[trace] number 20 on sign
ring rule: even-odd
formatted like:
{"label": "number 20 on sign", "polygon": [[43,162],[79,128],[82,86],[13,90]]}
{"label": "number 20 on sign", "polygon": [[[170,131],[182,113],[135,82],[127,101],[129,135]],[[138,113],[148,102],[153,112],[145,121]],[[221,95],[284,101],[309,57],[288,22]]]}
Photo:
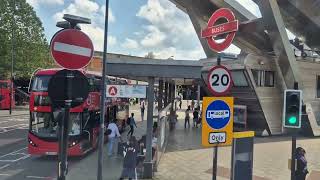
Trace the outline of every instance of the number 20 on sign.
{"label": "number 20 on sign", "polygon": [[202,118],[202,145],[206,147],[210,147],[219,145],[220,146],[230,145],[232,143],[233,133],[233,97],[204,97],[203,101]]}
{"label": "number 20 on sign", "polygon": [[230,89],[232,85],[232,79],[230,71],[225,67],[220,65],[216,66],[215,66],[209,70],[208,75],[208,85],[209,89],[214,95],[218,96],[225,95]]}

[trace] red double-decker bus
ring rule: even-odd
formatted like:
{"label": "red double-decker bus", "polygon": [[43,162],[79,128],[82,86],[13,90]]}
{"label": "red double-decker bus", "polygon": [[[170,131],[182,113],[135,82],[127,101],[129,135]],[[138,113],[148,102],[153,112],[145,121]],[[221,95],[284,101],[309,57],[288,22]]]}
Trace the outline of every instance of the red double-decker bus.
{"label": "red double-decker bus", "polygon": [[[62,69],[47,69],[45,70],[38,70],[34,75],[31,81],[30,92],[30,118],[28,138],[28,152],[32,155],[57,155],[59,146],[58,145],[58,121],[63,118],[63,112],[58,109],[53,109],[50,98],[48,96],[48,86],[50,79],[55,73]],[[101,75],[83,71],[89,82],[89,94],[87,100],[81,105],[70,109],[70,121],[69,125],[70,129],[69,136],[69,143],[68,156],[79,156],[83,155],[97,147],[99,130],[100,108],[100,99]],[[117,117],[119,129],[125,129],[125,121],[129,115],[129,105],[128,100],[124,99],[107,103],[106,116],[106,126],[109,120]],[[111,77],[107,79],[111,84],[112,78]],[[126,81],[122,81],[121,83],[126,83]]]}
{"label": "red double-decker bus", "polygon": [[11,81],[9,80],[0,80],[0,110],[3,109],[10,109],[10,98],[11,100],[11,107],[13,108],[15,107],[15,103],[14,96],[15,91],[13,89],[13,93],[12,100],[10,97],[11,93],[11,88],[13,88],[13,85]]}

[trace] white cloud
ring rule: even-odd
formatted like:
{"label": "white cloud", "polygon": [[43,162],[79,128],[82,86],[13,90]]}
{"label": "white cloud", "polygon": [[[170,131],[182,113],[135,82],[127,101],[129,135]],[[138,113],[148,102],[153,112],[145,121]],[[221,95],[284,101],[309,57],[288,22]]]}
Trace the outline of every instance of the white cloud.
{"label": "white cloud", "polygon": [[35,8],[36,8],[40,7],[38,6],[42,4],[43,5],[62,5],[64,4],[64,0],[27,0],[26,2],[28,3]]}
{"label": "white cloud", "polygon": [[110,36],[109,34],[108,41],[108,45],[111,46],[112,46],[116,45],[117,41],[117,38],[113,36]]}
{"label": "white cloud", "polygon": [[166,0],[148,0],[147,4],[141,7],[138,13],[137,12],[137,16],[146,20],[153,25],[157,27],[162,31],[168,32],[172,32],[174,34],[180,34],[184,35],[188,34],[188,35],[195,32],[188,16],[177,8],[170,2]]}
{"label": "white cloud", "polygon": [[[84,32],[89,36],[92,41],[94,45],[94,49],[98,51],[102,51],[103,50],[104,40],[104,31],[103,29],[99,27],[95,27],[90,25],[83,25],[81,27],[83,31]],[[116,45],[117,44],[117,40],[116,37],[109,35],[108,36],[108,49],[111,47]]]}
{"label": "white cloud", "polygon": [[251,0],[237,0],[239,3],[249,11],[255,15],[255,16],[259,18],[261,17],[261,13],[257,4]]}
{"label": "white cloud", "polygon": [[121,46],[126,49],[135,49],[139,47],[139,46],[136,40],[130,39],[131,38],[126,38],[125,41]]}
{"label": "white cloud", "polygon": [[103,50],[104,36],[104,31],[103,29],[98,27],[94,27],[90,25],[84,25],[80,27],[82,28],[82,29],[91,39],[93,42],[95,51],[96,50],[101,51]]}
{"label": "white cloud", "polygon": [[[94,1],[88,0],[73,0],[73,2],[68,5],[65,9],[59,12],[55,13],[53,17],[55,21],[60,21],[64,20],[62,18],[64,14],[70,14],[84,17],[92,19],[91,20],[91,24],[87,25],[80,25],[83,31],[90,37],[93,42],[95,50],[101,51],[103,50],[104,34],[104,27],[105,9],[105,5],[99,6],[99,4]],[[108,38],[108,47],[113,46],[117,43],[117,38],[109,35]],[[115,22],[115,18],[110,8],[109,13],[109,22]]]}
{"label": "white cloud", "polygon": [[[100,11],[102,14],[103,15],[99,17],[101,18],[102,20],[104,24],[105,19],[105,15],[106,7],[104,4],[102,7],[101,5]],[[115,20],[116,20],[114,15],[113,14],[111,9],[109,7],[109,11],[108,14],[109,12],[108,21],[111,22],[115,22]]]}
{"label": "white cloud", "polygon": [[[74,0],[74,2],[70,4],[69,5],[68,7],[60,12],[57,12],[53,17],[55,21],[61,21],[64,14],[70,14],[84,17],[89,18],[91,19],[92,25],[97,26],[97,25],[102,26],[104,25],[105,11],[105,5],[104,5],[100,7],[99,4],[93,1],[87,0]],[[115,22],[115,18],[110,8],[109,10],[109,22]]]}
{"label": "white cloud", "polygon": [[155,47],[162,43],[165,40],[166,36],[163,32],[160,31],[157,27],[150,25],[146,27],[148,34],[141,40],[141,44],[146,47]]}

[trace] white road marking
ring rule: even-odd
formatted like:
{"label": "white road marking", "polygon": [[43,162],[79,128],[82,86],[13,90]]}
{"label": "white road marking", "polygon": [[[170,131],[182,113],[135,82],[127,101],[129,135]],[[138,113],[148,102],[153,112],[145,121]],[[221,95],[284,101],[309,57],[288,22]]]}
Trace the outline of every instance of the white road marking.
{"label": "white road marking", "polygon": [[52,177],[48,177],[36,176],[26,176],[26,178],[40,179],[54,179]]}
{"label": "white road marking", "polygon": [[19,149],[13,152],[0,156],[0,158],[6,157],[6,156],[10,155],[14,155],[19,152],[28,148],[26,147]]}
{"label": "white road marking", "polygon": [[9,174],[0,174],[0,176],[12,176]]}
{"label": "white road marking", "polygon": [[[27,148],[26,146],[25,148],[19,149],[11,153],[10,153],[0,156],[0,162],[7,162],[11,163],[19,161],[25,159],[29,158],[32,155],[20,152],[21,151]],[[8,156],[17,156],[18,154],[18,156],[15,160],[14,157],[11,157],[11,160],[10,158],[6,159]]]}
{"label": "white road marking", "polygon": [[5,168],[9,166],[10,166],[10,164],[6,164],[6,165],[0,167],[0,170]]}
{"label": "white road marking", "polygon": [[[28,129],[28,126],[30,125],[24,124],[20,124],[16,125],[7,127],[0,127],[0,134],[7,133],[11,131],[12,131],[20,129]],[[7,129],[9,128],[13,128],[11,129]],[[15,128],[12,127],[17,127]]]}
{"label": "white road marking", "polygon": [[91,51],[93,51],[89,48],[87,48],[79,46],[63,43],[59,42],[55,42],[54,44],[54,48],[52,48],[56,51],[57,51],[73,54],[83,56],[90,57],[91,55]]}
{"label": "white road marking", "polygon": [[2,123],[6,123],[10,121],[1,121],[0,124]]}

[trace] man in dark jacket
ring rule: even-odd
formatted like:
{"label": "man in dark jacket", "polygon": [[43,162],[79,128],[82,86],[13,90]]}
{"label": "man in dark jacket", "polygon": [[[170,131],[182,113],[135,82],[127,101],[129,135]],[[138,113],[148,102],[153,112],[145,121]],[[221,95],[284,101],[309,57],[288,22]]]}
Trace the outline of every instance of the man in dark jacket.
{"label": "man in dark jacket", "polygon": [[128,146],[124,147],[124,153],[123,168],[120,179],[121,180],[124,178],[128,178],[129,180],[136,179],[137,179],[136,167],[137,163],[137,156],[138,152],[137,145],[137,141],[135,137],[136,136],[131,136],[129,142]]}
{"label": "man in dark jacket", "polygon": [[298,147],[296,150],[296,152],[297,168],[295,172],[296,180],[305,180],[307,174],[309,173],[307,167],[307,161],[305,157],[305,153],[306,153],[304,149],[302,147]]}

